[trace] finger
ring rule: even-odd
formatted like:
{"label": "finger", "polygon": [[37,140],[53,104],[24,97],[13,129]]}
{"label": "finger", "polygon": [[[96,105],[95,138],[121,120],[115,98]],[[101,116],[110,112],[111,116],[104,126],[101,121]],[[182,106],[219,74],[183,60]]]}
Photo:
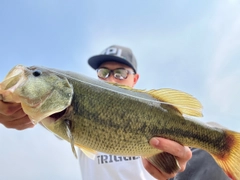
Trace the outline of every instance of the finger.
{"label": "finger", "polygon": [[181,168],[180,168],[179,172],[183,172],[185,170],[187,163],[191,158],[192,157],[192,153],[189,147],[185,146],[184,147],[183,154],[185,154],[181,157],[179,157],[175,156],[177,161],[178,161]]}
{"label": "finger", "polygon": [[13,114],[19,110],[21,109],[21,104],[17,103],[8,103],[1,101],[0,102],[0,114],[8,116]]}
{"label": "finger", "polygon": [[4,123],[10,121],[14,121],[18,119],[20,119],[26,116],[26,115],[22,109],[21,108],[14,113],[10,115],[0,114],[0,123]]}
{"label": "finger", "polygon": [[167,139],[161,138],[153,138],[150,140],[150,144],[156,148],[161,150],[165,152],[167,152],[175,156],[180,166],[180,172],[185,170],[186,166],[187,163],[190,158],[191,160],[192,154],[191,149],[178,143]]}
{"label": "finger", "polygon": [[31,121],[27,115],[25,115],[25,116],[19,119],[12,121],[7,121],[3,123],[2,123],[5,127],[10,128],[16,129],[18,130],[22,130],[27,128],[31,128],[35,126],[34,125]]}
{"label": "finger", "polygon": [[33,123],[29,122],[29,123],[18,125],[20,126],[15,127],[15,129],[20,130],[24,130],[29,128],[33,128],[35,125]]}
{"label": "finger", "polygon": [[190,151],[190,149],[185,147],[178,143],[174,141],[162,138],[152,138],[150,141],[150,143],[152,146],[165,152],[167,152],[175,156],[180,158],[189,159],[191,158],[188,152]]}

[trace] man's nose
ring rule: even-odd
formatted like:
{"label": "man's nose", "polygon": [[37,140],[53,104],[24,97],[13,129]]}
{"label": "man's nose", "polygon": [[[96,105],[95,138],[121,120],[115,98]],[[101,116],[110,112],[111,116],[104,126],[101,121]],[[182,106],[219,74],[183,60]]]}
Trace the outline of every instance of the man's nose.
{"label": "man's nose", "polygon": [[106,81],[111,82],[116,82],[116,77],[115,79],[112,73],[111,73],[107,79],[106,80]]}

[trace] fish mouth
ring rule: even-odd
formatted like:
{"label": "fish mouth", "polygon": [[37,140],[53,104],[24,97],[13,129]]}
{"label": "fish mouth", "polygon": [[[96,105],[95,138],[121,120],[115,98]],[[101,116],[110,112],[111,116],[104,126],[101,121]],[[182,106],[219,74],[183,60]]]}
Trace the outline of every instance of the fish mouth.
{"label": "fish mouth", "polygon": [[13,93],[18,86],[22,84],[25,80],[26,79],[24,75],[24,67],[20,65],[17,65],[9,72],[2,83],[0,83],[0,93],[3,101],[8,102],[16,102],[16,104],[19,100],[18,98],[13,95]]}
{"label": "fish mouth", "polygon": [[23,76],[24,71],[24,67],[20,65],[18,65],[13,68],[12,69],[7,75],[5,78],[4,82],[8,82],[5,85],[5,89],[7,89],[13,86],[18,83],[18,80],[21,79],[19,78]]}

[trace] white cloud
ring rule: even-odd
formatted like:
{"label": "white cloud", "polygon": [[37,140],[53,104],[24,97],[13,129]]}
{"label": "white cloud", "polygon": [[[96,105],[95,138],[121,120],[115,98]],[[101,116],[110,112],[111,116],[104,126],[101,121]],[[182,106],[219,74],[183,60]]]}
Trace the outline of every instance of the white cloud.
{"label": "white cloud", "polygon": [[209,70],[207,77],[206,87],[207,91],[207,97],[205,101],[207,102],[207,107],[206,114],[214,119],[219,122],[220,121],[234,129],[238,131],[237,127],[240,126],[239,122],[234,119],[240,118],[238,111],[238,106],[240,99],[240,83],[239,85],[240,75],[239,60],[240,56],[239,52],[240,44],[240,3],[231,4],[227,2],[223,2],[219,4],[214,12],[214,16],[209,23],[212,25],[213,34],[215,35],[215,47],[210,60],[208,68]]}

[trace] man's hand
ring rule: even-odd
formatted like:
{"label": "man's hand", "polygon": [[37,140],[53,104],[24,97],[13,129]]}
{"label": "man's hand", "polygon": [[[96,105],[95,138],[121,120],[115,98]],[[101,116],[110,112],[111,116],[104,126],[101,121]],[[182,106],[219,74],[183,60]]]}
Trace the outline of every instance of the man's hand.
{"label": "man's hand", "polygon": [[[155,138],[157,137],[150,139],[150,145],[165,152],[169,153],[175,156],[179,164],[181,169],[178,171],[180,172],[184,171],[186,167],[187,162],[191,159],[192,155],[192,153],[189,147],[183,146],[179,144],[178,143],[167,139],[161,138]],[[168,174],[164,172],[159,171],[158,169],[151,164],[148,160],[143,158],[142,160],[145,168],[152,176],[159,180],[165,180],[172,177],[176,176],[177,172],[172,174]]]}
{"label": "man's hand", "polygon": [[0,100],[0,123],[4,125],[5,127],[14,129],[21,130],[34,127],[34,125],[29,118],[23,111],[20,104],[14,103],[6,103]]}

